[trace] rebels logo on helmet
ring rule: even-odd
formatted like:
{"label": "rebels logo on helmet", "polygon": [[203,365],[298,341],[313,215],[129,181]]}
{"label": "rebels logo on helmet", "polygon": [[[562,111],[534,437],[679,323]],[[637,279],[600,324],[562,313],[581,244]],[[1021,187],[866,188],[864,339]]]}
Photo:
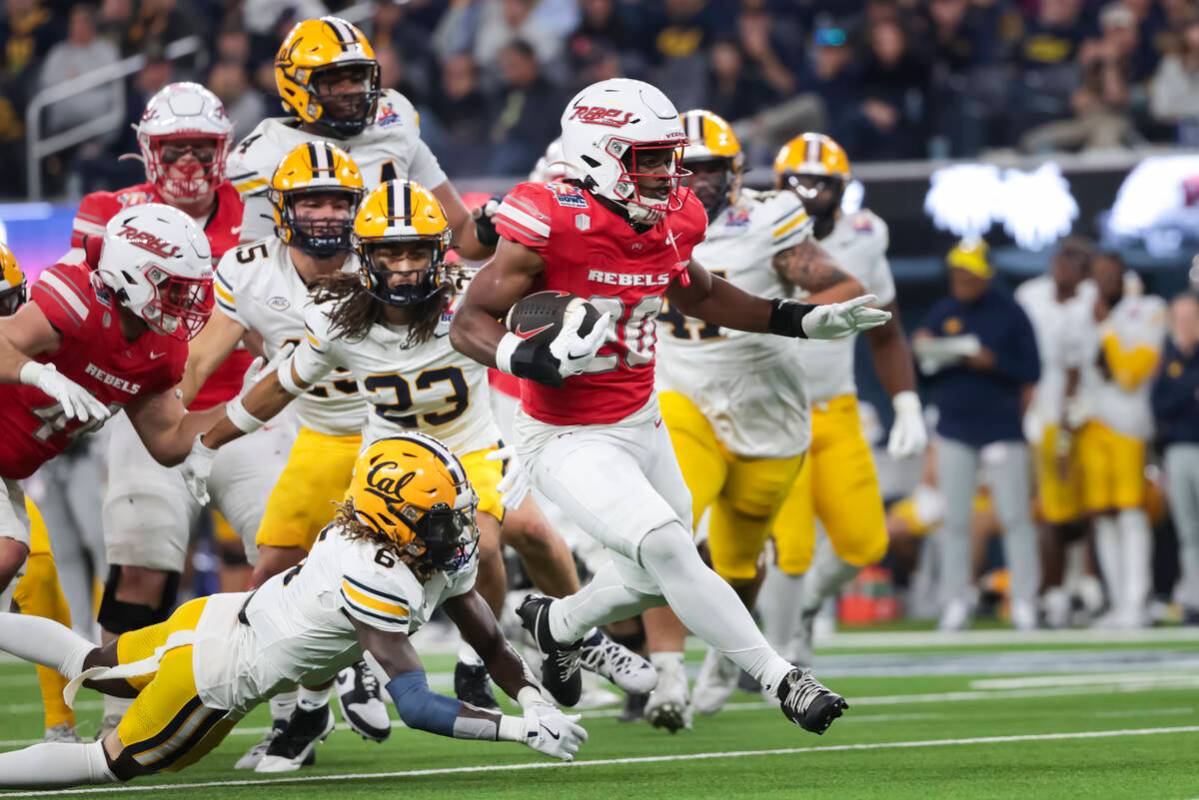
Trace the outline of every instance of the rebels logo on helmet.
{"label": "rebels logo on helmet", "polygon": [[115,234],[119,237],[125,239],[135,246],[152,253],[162,258],[170,258],[178,255],[181,251],[179,247],[171,244],[150,233],[138,229],[126,224]]}
{"label": "rebels logo on helmet", "polygon": [[634,113],[618,109],[595,106],[575,106],[575,110],[570,118],[588,124],[594,124],[612,127],[622,127],[634,120]]}

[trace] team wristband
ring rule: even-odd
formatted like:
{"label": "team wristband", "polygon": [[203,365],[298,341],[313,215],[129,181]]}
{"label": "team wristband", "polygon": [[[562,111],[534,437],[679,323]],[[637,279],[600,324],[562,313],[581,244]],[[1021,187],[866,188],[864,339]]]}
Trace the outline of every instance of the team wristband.
{"label": "team wristband", "polygon": [[802,326],[803,317],[815,309],[815,305],[803,303],[788,299],[776,298],[772,302],[772,306],[768,329],[772,334],[797,338],[809,338]]}
{"label": "team wristband", "polygon": [[227,418],[232,425],[243,433],[250,434],[261,428],[266,423],[251,415],[245,408],[239,396],[227,403],[225,409]]}

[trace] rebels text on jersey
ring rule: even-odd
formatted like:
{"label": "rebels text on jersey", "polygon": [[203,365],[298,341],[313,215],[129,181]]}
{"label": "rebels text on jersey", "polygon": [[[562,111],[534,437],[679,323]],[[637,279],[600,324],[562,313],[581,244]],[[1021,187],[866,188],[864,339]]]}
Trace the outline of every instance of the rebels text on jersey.
{"label": "rebels text on jersey", "polygon": [[[83,197],[74,221],[71,241],[72,253],[82,257],[86,236],[103,237],[107,222],[124,208],[149,203],[165,203],[152,183],[142,183],[112,192],[93,192]],[[224,253],[238,244],[244,207],[241,197],[230,182],[226,181],[218,186],[215,193],[215,205],[203,228],[209,243],[215,265]],[[203,385],[188,409],[203,410],[231,400],[240,390],[244,375],[252,359],[251,354],[242,347],[233,351]]]}
{"label": "rebels text on jersey", "polygon": [[567,379],[562,387],[554,388],[526,380],[521,382],[521,404],[526,413],[543,422],[560,425],[613,423],[628,416],[644,406],[654,392],[655,322],[670,284],[686,271],[693,248],[703,240],[707,219],[702,204],[688,191],[681,208],[650,229],[638,234],[622,216],[602,205],[591,193],[565,183],[520,183],[508,194],[495,217],[497,230],[503,237],[535,251],[546,264],[532,291],[549,289],[569,292],[589,300],[602,312],[610,312],[613,340],[602,346],[584,374]]}
{"label": "rebels text on jersey", "polygon": [[[84,388],[113,411],[141,399],[170,389],[182,379],[188,351],[186,342],[148,331],[130,343],[121,332],[118,306],[110,291],[93,283],[91,266],[58,264],[45,271],[31,288],[31,299],[63,338],[57,352],[38,355],[36,361],[54,364],[58,371]],[[34,386],[12,385],[0,395],[0,476],[11,479],[25,479],[43,464],[63,451],[77,435],[99,426],[66,419],[59,404]]]}

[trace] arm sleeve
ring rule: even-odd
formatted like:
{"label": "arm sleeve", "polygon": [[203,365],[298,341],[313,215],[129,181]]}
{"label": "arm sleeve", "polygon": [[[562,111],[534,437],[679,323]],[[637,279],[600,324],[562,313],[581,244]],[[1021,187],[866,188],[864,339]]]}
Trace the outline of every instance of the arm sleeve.
{"label": "arm sleeve", "polygon": [[813,224],[802,204],[791,191],[785,191],[775,196],[775,201],[767,211],[770,213],[771,255],[776,255],[808,239],[812,233]]}
{"label": "arm sleeve", "polygon": [[551,230],[551,214],[550,205],[553,201],[548,190],[541,184],[526,183],[517,185],[505,198],[495,215],[496,230],[501,237],[525,246],[540,254],[548,247]]}
{"label": "arm sleeve", "polygon": [[86,267],[66,267],[57,265],[43,272],[31,288],[30,301],[36,304],[56,330],[67,340],[78,338],[91,311],[94,295],[86,275]]}

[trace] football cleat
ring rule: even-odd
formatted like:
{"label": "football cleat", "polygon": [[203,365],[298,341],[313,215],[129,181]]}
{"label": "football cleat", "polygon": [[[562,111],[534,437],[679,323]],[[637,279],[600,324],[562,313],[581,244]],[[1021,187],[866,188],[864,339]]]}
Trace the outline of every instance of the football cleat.
{"label": "football cleat", "polygon": [[254,771],[261,773],[277,773],[295,771],[304,766],[315,763],[315,746],[327,738],[334,728],[334,718],[331,710],[327,705],[312,711],[306,711],[297,707],[283,730],[274,737]]}
{"label": "football cleat", "polygon": [[617,718],[618,722],[632,722],[644,719],[645,713],[645,709],[649,696],[648,694],[629,694],[626,697],[624,706]]}
{"label": "football cleat", "polygon": [[260,740],[251,747],[234,765],[234,770],[254,770],[262,760],[274,739],[287,727],[287,720],[276,719]]}
{"label": "football cleat", "polygon": [[835,720],[849,707],[844,698],[828,689],[813,677],[809,670],[794,669],[783,678],[775,695],[786,718],[808,731],[821,736]]}
{"label": "football cleat", "polygon": [[647,693],[652,691],[657,681],[657,675],[651,663],[647,660],[614,641],[597,629],[591,636],[583,641],[580,656],[580,662],[583,668],[606,679],[627,693],[634,694]]}
{"label": "football cleat", "polygon": [[697,678],[693,698],[693,704],[696,710],[703,714],[712,714],[720,711],[738,686],[741,669],[737,665],[714,648],[709,648]]}
{"label": "football cleat", "polygon": [[692,728],[692,709],[685,669],[680,662],[660,666],[657,670],[657,685],[649,696],[645,709],[645,717],[654,728],[662,728],[673,734],[682,729]]}
{"label": "football cleat", "polygon": [[559,705],[573,707],[578,703],[582,692],[582,683],[580,671],[580,655],[582,639],[566,646],[554,640],[549,627],[549,609],[552,602],[551,598],[529,594],[517,610],[523,625],[545,657],[542,664],[542,683]]}
{"label": "football cleat", "polygon": [[454,678],[454,689],[456,697],[461,701],[482,709],[499,711],[500,707],[491,688],[490,677],[485,666],[481,665],[468,665],[462,662],[458,662],[455,667]]}
{"label": "football cleat", "polygon": [[61,724],[45,729],[43,742],[50,743],[81,744],[83,740],[79,736],[74,725],[67,723]]}
{"label": "football cleat", "polygon": [[390,736],[391,722],[386,705],[381,695],[379,680],[364,662],[361,661],[339,672],[336,678],[336,694],[341,715],[351,730],[370,741],[383,742]]}

